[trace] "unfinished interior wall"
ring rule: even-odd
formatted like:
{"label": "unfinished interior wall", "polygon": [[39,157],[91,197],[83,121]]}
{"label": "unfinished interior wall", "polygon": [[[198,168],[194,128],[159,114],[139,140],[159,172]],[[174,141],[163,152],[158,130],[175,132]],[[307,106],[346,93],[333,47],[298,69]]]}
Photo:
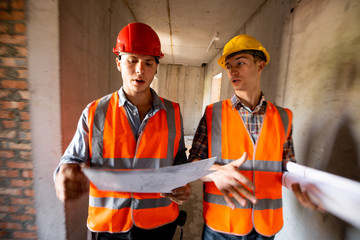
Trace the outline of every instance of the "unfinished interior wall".
{"label": "unfinished interior wall", "polygon": [[203,97],[204,75],[204,67],[193,66],[171,65],[160,64],[158,68],[158,73],[151,86],[160,96],[173,101],[179,103],[182,116],[183,116],[184,134],[187,135],[193,135],[196,130],[197,124],[201,117],[201,113]]}
{"label": "unfinished interior wall", "polygon": [[116,55],[111,51],[115,44],[117,35],[122,28],[130,22],[134,22],[134,18],[123,1],[119,1],[107,0],[107,1],[85,0],[77,1],[65,0],[60,2],[60,53],[61,75],[61,96],[62,118],[63,144],[63,151],[71,140],[75,131],[78,119],[82,111],[88,103],[96,99],[119,89],[122,84],[121,75],[117,69],[115,61]]}
{"label": "unfinished interior wall", "polygon": [[[83,0],[77,1],[65,0],[59,2],[60,10],[60,63],[61,73],[60,77],[61,89],[61,111],[62,153],[70,142],[75,132],[78,120],[82,111],[88,103],[119,89],[122,85],[121,74],[117,69],[115,61],[116,55],[111,51],[115,45],[116,39],[119,32],[124,26],[136,20],[128,9],[124,1],[108,0],[104,1],[90,0]],[[84,196],[78,200],[70,202],[65,205],[67,239],[86,239],[87,232],[86,223],[88,203],[88,196]]]}
{"label": "unfinished interior wall", "polygon": [[[348,178],[360,181],[360,156],[359,152],[360,142],[360,75],[359,71],[360,67],[360,30],[358,26],[360,19],[360,1],[356,0],[341,1],[331,0],[314,1],[304,0],[295,5],[291,19],[287,24],[288,33],[283,36],[288,45],[280,49],[284,57],[282,68],[287,65],[284,94],[283,103],[294,111],[294,136],[297,159],[299,163]],[[321,215],[310,211],[301,209],[295,201],[289,199],[285,210],[288,221],[283,234],[290,234],[296,230],[297,234],[296,239],[360,239],[360,231],[328,214]]]}
{"label": "unfinished interior wall", "polygon": [[32,158],[34,165],[34,180],[37,232],[38,234],[37,239],[65,239],[65,226],[63,223],[65,219],[63,206],[56,197],[52,175],[61,155],[60,102],[60,70],[59,59],[60,55],[59,46],[59,16],[58,1],[34,0],[25,1],[28,15],[27,21],[28,33],[29,41],[27,47],[29,54],[29,75],[31,103],[31,121],[32,143],[33,149],[32,154]]}
{"label": "unfinished interior wall", "polygon": [[222,54],[222,51],[219,51],[219,52],[213,60],[206,65],[205,72],[204,86],[203,101],[202,112],[206,111],[205,110],[205,107],[211,103],[214,103],[211,101],[212,95],[211,97],[212,87],[213,89],[212,83],[213,77],[214,77],[221,73],[222,75],[221,87],[220,92],[220,100],[224,100],[229,98],[233,95],[233,90],[229,82],[227,75],[226,70],[222,68],[218,65],[217,60]]}

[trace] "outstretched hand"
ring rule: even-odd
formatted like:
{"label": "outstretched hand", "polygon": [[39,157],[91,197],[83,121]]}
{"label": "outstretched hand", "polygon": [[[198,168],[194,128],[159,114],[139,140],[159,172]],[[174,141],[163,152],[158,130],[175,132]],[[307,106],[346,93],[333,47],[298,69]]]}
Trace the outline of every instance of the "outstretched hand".
{"label": "outstretched hand", "polygon": [[242,157],[228,164],[221,166],[217,165],[216,167],[214,164],[213,169],[218,171],[208,175],[208,178],[212,180],[215,184],[217,188],[221,191],[227,204],[231,209],[235,209],[236,207],[233,201],[230,199],[230,193],[241,206],[246,206],[247,202],[246,198],[254,204],[258,201],[251,191],[255,190],[254,184],[242,174],[238,170],[240,166],[246,162],[247,158],[247,153],[243,153]]}

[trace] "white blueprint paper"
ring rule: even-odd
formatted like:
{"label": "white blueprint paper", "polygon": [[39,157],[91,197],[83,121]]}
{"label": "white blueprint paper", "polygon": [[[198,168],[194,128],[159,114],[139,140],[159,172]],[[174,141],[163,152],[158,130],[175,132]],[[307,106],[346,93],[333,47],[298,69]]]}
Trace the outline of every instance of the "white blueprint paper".
{"label": "white blueprint paper", "polygon": [[213,158],[205,159],[195,162],[155,169],[141,170],[107,170],[85,167],[82,169],[84,173],[93,184],[100,190],[108,191],[154,193],[168,193],[174,189],[185,185],[190,182],[194,181],[214,171],[208,169],[214,164],[216,157]]}
{"label": "white blueprint paper", "polygon": [[360,228],[360,182],[358,182],[335,175],[298,164],[290,162],[286,164],[288,172],[283,172],[283,185],[289,189],[291,189],[291,185],[295,183],[299,183],[303,191],[307,191],[308,194],[313,203],[319,205],[327,211],[348,222],[358,228]]}

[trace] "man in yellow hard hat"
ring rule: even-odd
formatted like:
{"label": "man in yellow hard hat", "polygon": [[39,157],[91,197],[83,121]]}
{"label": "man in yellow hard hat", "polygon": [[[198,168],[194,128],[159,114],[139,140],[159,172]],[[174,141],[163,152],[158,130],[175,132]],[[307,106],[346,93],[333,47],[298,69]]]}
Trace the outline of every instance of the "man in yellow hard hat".
{"label": "man in yellow hard hat", "polygon": [[182,119],[178,104],[160,97],[150,87],[157,70],[159,58],[163,57],[160,41],[155,31],[148,25],[141,23],[131,23],[123,28],[119,33],[114,51],[117,56],[116,65],[122,76],[123,85],[118,91],[92,102],[85,108],[79,121],[77,130],[72,141],[63,155],[59,166],[55,173],[55,187],[58,198],[63,202],[77,198],[82,194],[89,193],[89,207],[87,225],[92,234],[92,239],[158,239],[171,240],[175,232],[179,213],[178,206],[190,197],[190,185],[174,189],[171,194],[104,191],[97,189],[95,185],[90,183],[81,170],[80,163],[86,163],[95,168],[122,170],[158,168],[187,162],[185,149]]}
{"label": "man in yellow hard hat", "polygon": [[[209,105],[206,109],[197,129],[190,152],[189,161],[204,159],[210,157],[218,157],[216,164],[211,168],[217,171],[204,177],[203,214],[205,224],[203,234],[203,240],[236,239],[273,239],[275,234],[283,227],[282,204],[282,175],[283,167],[287,161],[295,161],[292,138],[292,115],[291,110],[279,107],[266,100],[260,85],[262,72],[270,60],[270,55],[260,42],[248,35],[240,35],[231,39],[224,47],[223,54],[218,60],[218,64],[226,70],[235,93],[232,98]],[[314,208],[306,194],[302,194],[298,186],[294,186],[294,191],[304,205]]]}

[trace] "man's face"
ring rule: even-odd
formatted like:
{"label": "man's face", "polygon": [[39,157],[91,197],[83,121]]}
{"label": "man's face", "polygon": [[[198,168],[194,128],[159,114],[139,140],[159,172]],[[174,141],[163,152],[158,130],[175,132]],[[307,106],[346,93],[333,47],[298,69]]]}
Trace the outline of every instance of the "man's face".
{"label": "man's face", "polygon": [[261,90],[260,85],[260,79],[261,73],[265,65],[265,61],[258,61],[255,63],[252,55],[248,54],[238,54],[228,59],[227,58],[225,65],[227,69],[227,73],[231,83],[235,91],[257,92]]}
{"label": "man's face", "polygon": [[126,93],[131,95],[149,90],[157,69],[157,64],[153,56],[143,55],[137,54],[127,53],[122,55],[121,56],[121,60],[117,59],[117,63],[118,69],[121,72],[123,80],[123,86]]}

